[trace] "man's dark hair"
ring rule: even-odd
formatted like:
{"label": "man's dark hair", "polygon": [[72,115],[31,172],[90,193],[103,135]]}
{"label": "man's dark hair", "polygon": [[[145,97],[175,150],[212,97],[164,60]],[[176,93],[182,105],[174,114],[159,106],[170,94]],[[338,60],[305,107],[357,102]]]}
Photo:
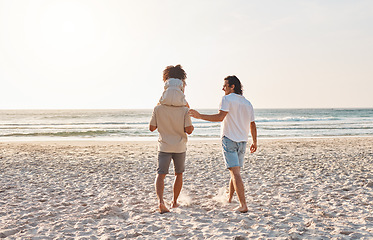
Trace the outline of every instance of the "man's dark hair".
{"label": "man's dark hair", "polygon": [[242,89],[242,85],[239,79],[234,75],[230,76],[229,76],[224,79],[228,81],[229,86],[235,85],[234,89],[234,93],[241,95],[242,95],[243,91]]}
{"label": "man's dark hair", "polygon": [[171,64],[171,66],[167,66],[165,70],[163,72],[163,81],[167,81],[167,79],[172,78],[176,78],[181,80],[184,82],[187,77],[186,74],[181,65],[172,66]]}

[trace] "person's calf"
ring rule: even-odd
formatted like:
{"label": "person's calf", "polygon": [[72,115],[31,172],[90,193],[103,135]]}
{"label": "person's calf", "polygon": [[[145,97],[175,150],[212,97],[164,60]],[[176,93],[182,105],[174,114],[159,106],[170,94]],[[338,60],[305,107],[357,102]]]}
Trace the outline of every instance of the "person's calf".
{"label": "person's calf", "polygon": [[173,189],[173,194],[174,194],[173,198],[172,207],[175,208],[179,206],[179,205],[177,201],[181,191],[183,182],[183,174],[181,173],[176,173],[175,175],[175,179]]}
{"label": "person's calf", "polygon": [[244,186],[243,181],[240,174],[240,167],[233,167],[229,169],[230,171],[231,179],[236,193],[238,197],[240,203],[240,207],[234,210],[236,210],[242,212],[247,212],[247,206],[246,202]]}
{"label": "person's calf", "polygon": [[163,197],[164,187],[164,181],[166,174],[158,174],[155,181],[155,188],[157,196],[159,203],[158,208],[159,206],[159,212],[161,213],[170,212],[164,203]]}

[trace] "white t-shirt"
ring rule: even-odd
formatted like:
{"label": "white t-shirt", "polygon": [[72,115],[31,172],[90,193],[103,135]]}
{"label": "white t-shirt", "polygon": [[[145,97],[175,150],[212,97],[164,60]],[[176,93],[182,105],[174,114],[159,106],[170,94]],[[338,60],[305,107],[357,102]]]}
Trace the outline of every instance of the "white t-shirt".
{"label": "white t-shirt", "polygon": [[248,137],[250,132],[250,123],[254,121],[254,111],[251,103],[243,96],[235,93],[233,93],[224,96],[220,104],[220,110],[224,111],[228,113],[221,124],[221,137],[225,136],[233,141],[238,142],[248,141]]}
{"label": "white t-shirt", "polygon": [[182,80],[175,78],[170,78],[166,80],[164,88],[166,91],[169,88],[176,88],[180,90],[180,91],[184,91],[184,84]]}
{"label": "white t-shirt", "polygon": [[187,102],[185,98],[185,96],[183,92],[184,90],[184,84],[182,80],[174,78],[169,78],[165,83],[164,89],[165,89],[160,100],[159,99],[160,104],[171,106],[186,106]]}

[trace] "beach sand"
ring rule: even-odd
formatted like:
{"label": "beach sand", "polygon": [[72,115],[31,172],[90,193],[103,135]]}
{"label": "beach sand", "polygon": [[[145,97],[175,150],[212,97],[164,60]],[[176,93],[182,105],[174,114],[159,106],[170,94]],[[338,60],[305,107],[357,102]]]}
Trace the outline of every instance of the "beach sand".
{"label": "beach sand", "polygon": [[[186,169],[183,188],[180,198],[181,206],[164,215],[157,212],[157,202],[154,185],[157,151],[155,142],[0,142],[0,238],[17,239],[224,239],[373,239],[373,137],[341,138],[259,140],[259,148],[255,154],[246,154],[245,166],[242,171],[249,211],[243,214],[231,210],[239,205],[236,195],[232,203],[226,203],[226,192],[228,188],[229,174],[223,163],[220,143],[216,141],[190,141],[188,145]],[[173,165],[165,182],[165,199],[168,203],[172,199]]]}

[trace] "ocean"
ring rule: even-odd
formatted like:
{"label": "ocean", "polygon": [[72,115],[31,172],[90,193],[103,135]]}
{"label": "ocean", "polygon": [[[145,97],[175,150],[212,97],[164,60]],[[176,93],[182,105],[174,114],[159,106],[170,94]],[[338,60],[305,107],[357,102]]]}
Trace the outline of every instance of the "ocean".
{"label": "ocean", "polygon": [[[149,132],[148,127],[151,116],[152,110],[147,110],[0,110],[0,141],[5,141],[54,140],[103,140],[122,141],[157,140],[157,132]],[[300,138],[323,137],[358,136],[373,136],[373,109],[255,109],[255,119],[257,126],[258,138]],[[189,139],[218,139],[220,132],[220,123],[215,123],[193,119],[195,129]],[[200,109],[200,113],[211,114],[217,113],[218,109]]]}

